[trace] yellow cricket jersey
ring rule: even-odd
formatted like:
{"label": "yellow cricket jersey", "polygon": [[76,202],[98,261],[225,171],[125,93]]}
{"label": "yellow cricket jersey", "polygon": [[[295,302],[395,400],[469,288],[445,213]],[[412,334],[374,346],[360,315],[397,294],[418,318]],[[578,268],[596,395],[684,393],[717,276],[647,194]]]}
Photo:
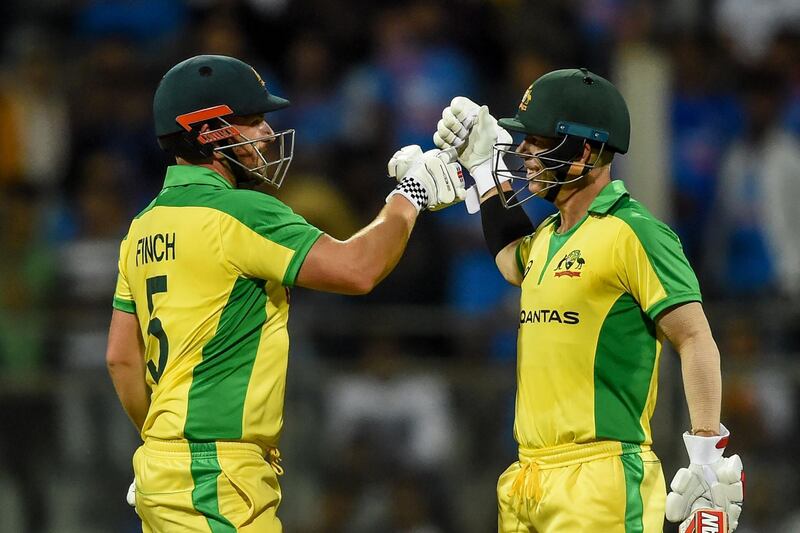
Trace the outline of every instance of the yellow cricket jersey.
{"label": "yellow cricket jersey", "polygon": [[621,181],[611,181],[594,200],[586,217],[563,235],[558,233],[559,214],[546,219],[533,235],[523,238],[517,248],[518,266],[523,275],[519,321],[515,437],[522,448],[540,448],[566,444],[608,440],[647,445],[651,443],[650,421],[656,402],[660,342],[654,321],[663,310],[673,305],[702,300],[697,279],[684,254],[677,236],[629,195]]}
{"label": "yellow cricket jersey", "polygon": [[168,167],[164,187],[150,205],[132,221],[128,234],[121,244],[118,280],[113,304],[116,309],[137,315],[145,345],[146,379],[151,389],[151,403],[141,437],[198,441],[231,440],[251,442],[264,448],[275,447],[281,430],[288,351],[287,321],[289,305],[287,288],[293,284],[304,258],[321,233],[277,199],[255,191],[235,189],[220,175],[203,167],[184,165]]}

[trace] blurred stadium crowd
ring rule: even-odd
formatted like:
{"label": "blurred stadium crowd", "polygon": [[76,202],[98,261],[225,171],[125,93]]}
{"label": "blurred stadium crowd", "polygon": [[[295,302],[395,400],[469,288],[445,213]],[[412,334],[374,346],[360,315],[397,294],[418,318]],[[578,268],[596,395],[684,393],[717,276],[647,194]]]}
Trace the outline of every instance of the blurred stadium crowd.
{"label": "blurred stadium crowd", "polygon": [[[178,60],[200,53],[232,54],[255,65],[273,93],[290,98],[293,107],[268,117],[275,129],[296,128],[295,160],[279,197],[325,231],[343,239],[374,217],[391,187],[384,164],[398,147],[416,142],[427,149],[442,108],[459,93],[488,104],[496,116],[512,116],[521,94],[536,77],[553,68],[583,66],[620,83],[635,116],[631,153],[645,154],[643,165],[622,160],[613,173],[675,227],[699,276],[723,361],[724,391],[723,419],[733,433],[730,449],[744,458],[749,483],[740,532],[800,532],[800,465],[797,460],[800,320],[800,232],[794,218],[800,198],[800,3],[795,0],[494,0],[355,2],[331,0],[38,0],[1,3],[0,84],[0,532],[130,532],[139,525],[124,499],[138,437],[118,404],[105,371],[104,354],[119,243],[131,218],[159,191],[167,161],[152,135],[151,101],[159,77]],[[421,217],[400,267],[373,293],[361,299],[294,290],[290,363],[285,422],[282,519],[288,532],[407,533],[487,532],[495,529],[495,478],[514,458],[513,421],[516,289],[505,285],[484,247],[478,218],[457,207]],[[685,462],[680,434],[687,426],[678,361],[669,351],[662,360],[661,395],[654,428],[667,479]],[[549,212],[549,204],[533,202],[527,209],[537,219]],[[640,124],[654,141],[646,147]]]}

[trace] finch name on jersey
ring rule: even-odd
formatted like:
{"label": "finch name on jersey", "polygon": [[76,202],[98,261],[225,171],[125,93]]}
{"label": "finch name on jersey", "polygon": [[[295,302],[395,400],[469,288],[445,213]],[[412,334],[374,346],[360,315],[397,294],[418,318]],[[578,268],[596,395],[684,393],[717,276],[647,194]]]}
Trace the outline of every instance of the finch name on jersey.
{"label": "finch name on jersey", "polygon": [[533,323],[561,323],[571,325],[580,323],[579,313],[574,311],[562,311],[546,309],[532,310],[521,309],[520,314],[520,324]]}
{"label": "finch name on jersey", "polygon": [[163,234],[159,233],[138,239],[137,243],[135,264],[137,265],[170,260],[175,260],[175,243],[176,241],[175,232]]}

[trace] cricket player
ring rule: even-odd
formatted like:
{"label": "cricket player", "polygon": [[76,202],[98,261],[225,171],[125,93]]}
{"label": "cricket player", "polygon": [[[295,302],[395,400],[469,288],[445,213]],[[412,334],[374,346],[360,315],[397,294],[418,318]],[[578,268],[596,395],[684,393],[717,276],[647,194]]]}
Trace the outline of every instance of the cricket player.
{"label": "cricket player", "polygon": [[[499,533],[651,533],[662,532],[664,517],[681,524],[681,531],[695,531],[694,510],[713,507],[727,512],[729,532],[735,530],[743,501],[740,458],[722,456],[730,434],[720,422],[721,386],[719,353],[702,308],[699,284],[675,234],[628,194],[623,181],[612,180],[611,165],[615,153],[627,153],[630,136],[629,112],[622,96],[610,82],[586,69],[554,70],[535,81],[525,93],[514,118],[495,120],[485,108],[459,96],[444,111],[433,139],[439,148],[459,150],[459,160],[476,179],[466,201],[473,211],[479,207],[487,244],[504,279],[521,289],[518,342],[517,389],[514,431],[520,458],[501,475],[498,483]],[[676,475],[668,499],[660,462],[653,451],[650,421],[656,402],[659,357],[664,337],[672,343],[680,355],[691,429],[683,435],[691,464]],[[536,195],[553,203],[559,211],[534,228],[519,204]],[[525,135],[520,145],[512,145],[509,131]]]}
{"label": "cricket player", "polygon": [[289,102],[270,93],[255,69],[233,57],[204,55],[186,59],[168,71],[156,89],[153,108],[159,144],[175,157],[176,164],[167,169],[162,191],[132,222],[120,248],[119,269],[106,357],[109,372],[123,407],[141,433],[144,442],[133,457],[135,482],[132,499],[146,532],[281,532],[276,510],[281,499],[278,441],[282,425],[288,349],[289,286],[349,294],[366,294],[393,269],[402,254],[420,210],[441,208],[465,198],[461,168],[438,149],[423,154],[418,147],[409,158],[390,160],[390,173],[400,181],[375,220],[346,241],[335,240],[310,224],[272,196],[246,188],[251,182],[281,185],[293,155],[293,130],[273,132],[264,115],[288,106]]}

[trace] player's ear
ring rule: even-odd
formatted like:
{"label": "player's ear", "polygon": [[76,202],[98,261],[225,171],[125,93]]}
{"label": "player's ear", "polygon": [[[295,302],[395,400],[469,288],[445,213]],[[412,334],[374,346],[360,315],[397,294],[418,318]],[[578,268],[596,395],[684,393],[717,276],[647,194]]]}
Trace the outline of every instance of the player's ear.
{"label": "player's ear", "polygon": [[581,156],[580,163],[585,164],[589,163],[591,159],[592,155],[592,148],[589,142],[585,141],[583,144],[583,151]]}

